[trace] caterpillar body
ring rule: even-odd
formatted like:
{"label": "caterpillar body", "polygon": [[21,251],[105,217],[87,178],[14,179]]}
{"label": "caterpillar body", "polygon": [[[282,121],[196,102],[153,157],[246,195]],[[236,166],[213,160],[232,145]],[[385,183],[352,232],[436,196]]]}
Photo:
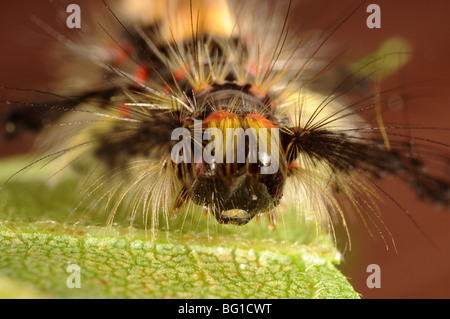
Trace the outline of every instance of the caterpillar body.
{"label": "caterpillar body", "polygon": [[[112,4],[100,3],[104,15],[109,17],[109,23],[75,40],[65,38],[36,17],[35,21],[46,33],[58,38],[71,53],[70,63],[61,67],[62,83],[68,90],[39,92],[44,102],[20,103],[2,118],[7,138],[13,139],[23,131],[49,131],[46,136],[48,154],[40,159],[50,160],[57,173],[70,163],[86,159],[94,167],[101,166],[103,171],[85,192],[91,200],[90,209],[94,209],[103,202],[109,209],[108,223],[112,224],[124,202],[131,224],[140,215],[144,225],[154,232],[162,215],[165,224],[170,216],[194,206],[202,207],[220,223],[243,225],[260,216],[268,216],[272,228],[289,204],[303,212],[310,212],[331,229],[336,218],[346,226],[344,215],[349,203],[363,219],[377,219],[377,180],[385,175],[394,175],[410,185],[421,198],[448,207],[450,195],[449,177],[428,172],[418,144],[426,141],[395,133],[390,135],[389,128],[383,124],[381,108],[385,102],[382,92],[369,92],[355,100],[352,94],[364,92],[363,86],[377,78],[371,67],[383,58],[368,59],[351,72],[339,63],[339,54],[327,52],[327,60],[321,54],[335,29],[331,28],[319,36],[304,36],[290,33],[288,21],[293,1],[277,5],[273,3],[195,0],[140,1],[128,0]],[[363,0],[342,17],[337,27],[363,6]],[[400,60],[403,53],[390,52]],[[369,121],[370,117],[376,118],[376,127]]]}

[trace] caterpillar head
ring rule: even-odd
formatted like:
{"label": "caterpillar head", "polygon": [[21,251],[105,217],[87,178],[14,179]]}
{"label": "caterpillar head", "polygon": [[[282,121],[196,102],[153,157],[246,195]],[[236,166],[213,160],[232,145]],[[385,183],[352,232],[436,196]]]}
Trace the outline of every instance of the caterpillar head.
{"label": "caterpillar head", "polygon": [[283,157],[283,152],[279,143],[279,130],[271,119],[270,114],[267,110],[268,106],[241,90],[227,89],[205,93],[198,99],[204,106],[201,121],[197,128],[200,134],[195,132],[195,124],[193,135],[198,137],[193,139],[193,144],[198,147],[198,153],[191,156],[194,160],[192,164],[184,167],[184,186],[194,203],[205,206],[215,217],[219,223],[241,225],[245,224],[258,214],[269,212],[277,206],[281,198],[286,178],[287,163]]}

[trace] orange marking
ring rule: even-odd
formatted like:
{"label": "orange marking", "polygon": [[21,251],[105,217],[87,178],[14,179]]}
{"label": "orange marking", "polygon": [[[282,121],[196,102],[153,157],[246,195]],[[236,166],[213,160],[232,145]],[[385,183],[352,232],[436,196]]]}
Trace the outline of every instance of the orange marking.
{"label": "orange marking", "polygon": [[237,117],[238,116],[234,113],[233,113],[226,111],[218,111],[210,114],[203,122],[206,124],[213,122],[220,122],[225,119],[229,118],[233,119]]}
{"label": "orange marking", "polygon": [[258,113],[254,113],[247,115],[247,119],[253,120],[260,123],[263,127],[268,128],[276,128],[276,126],[269,120],[262,115]]}
{"label": "orange marking", "polygon": [[196,94],[209,88],[210,87],[212,86],[207,83],[204,83],[202,84],[198,87],[193,89],[193,92]]}
{"label": "orange marking", "polygon": [[264,92],[263,91],[260,87],[255,86],[251,86],[250,90],[253,94],[261,96],[262,98],[266,98],[267,96],[268,95]]}
{"label": "orange marking", "polygon": [[[260,97],[260,98],[264,99],[268,98],[268,95],[259,87],[255,86],[251,86],[250,91],[251,92],[255,95]],[[270,99],[270,105],[272,109],[275,109],[276,107],[276,105],[272,99]]]}
{"label": "orange marking", "polygon": [[292,161],[289,165],[288,169],[291,171],[292,170],[298,169],[299,167],[299,165],[297,161]]}

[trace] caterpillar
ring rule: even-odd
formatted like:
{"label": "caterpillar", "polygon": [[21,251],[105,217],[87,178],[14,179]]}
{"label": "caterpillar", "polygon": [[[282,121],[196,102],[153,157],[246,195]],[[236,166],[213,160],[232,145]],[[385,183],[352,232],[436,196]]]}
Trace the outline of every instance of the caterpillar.
{"label": "caterpillar", "polygon": [[[244,225],[266,215],[272,229],[290,204],[301,212],[310,212],[332,232],[336,218],[347,229],[345,214],[350,210],[366,222],[379,221],[376,200],[386,195],[376,182],[389,174],[410,185],[421,199],[446,207],[449,203],[448,148],[440,153],[433,147],[446,146],[412,134],[413,126],[388,124],[383,116],[388,102],[386,91],[367,89],[376,86],[383,75],[377,63],[392,56],[400,68],[408,54],[401,48],[351,64],[343,58],[345,51],[329,45],[334,33],[357,12],[365,9],[366,1],[356,2],[322,33],[316,32],[293,34],[289,24],[296,1],[288,1],[280,3],[194,0],[140,1],[128,0],[111,3],[99,1],[91,12],[97,23],[70,39],[37,17],[32,19],[46,34],[57,39],[65,49],[67,63],[55,70],[61,80],[58,90],[18,89],[38,94],[38,102],[2,101],[13,106],[1,117],[6,137],[11,140],[27,131],[43,134],[45,142],[42,148],[48,152],[32,164],[49,160],[55,172],[62,173],[72,162],[84,162],[94,176],[92,185],[86,187],[84,201],[90,199],[88,213],[103,203],[108,209],[107,224],[114,224],[124,202],[131,225],[140,216],[146,229],[150,227],[153,236],[161,220],[167,224],[171,215],[200,206],[220,224]],[[67,17],[66,7],[56,9]],[[436,173],[431,167],[440,164]]]}

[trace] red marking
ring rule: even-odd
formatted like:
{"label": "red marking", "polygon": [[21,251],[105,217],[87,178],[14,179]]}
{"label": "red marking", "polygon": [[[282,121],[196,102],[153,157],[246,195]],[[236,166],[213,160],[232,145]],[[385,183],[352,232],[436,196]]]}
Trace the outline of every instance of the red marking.
{"label": "red marking", "polygon": [[123,105],[119,106],[119,114],[123,117],[129,117],[130,113],[130,107],[128,105],[122,104]]}
{"label": "red marking", "polygon": [[168,84],[166,87],[165,85],[164,91],[167,95],[168,94],[172,91],[172,89]]}
{"label": "red marking", "polygon": [[118,44],[112,41],[105,41],[104,46],[105,51],[110,52],[111,56],[110,60],[114,65],[118,67],[122,67],[128,60],[131,54],[133,47],[130,45],[126,45],[122,47],[118,46]]}
{"label": "red marking", "polygon": [[254,114],[250,114],[245,118],[250,119],[259,122],[263,127],[268,128],[276,128],[276,126],[269,120],[262,115],[258,113],[252,113]]}
{"label": "red marking", "polygon": [[149,70],[148,66],[142,65],[143,66],[139,66],[135,73],[136,82],[135,87],[139,88],[141,86],[138,84],[144,84],[147,80],[149,76]]}
{"label": "red marking", "polygon": [[185,78],[185,72],[183,70],[179,70],[175,72],[174,75],[175,80],[179,81]]}
{"label": "red marking", "polygon": [[[176,81],[180,81],[184,79],[186,76],[186,71],[180,69],[180,70],[177,71],[173,73],[173,76]],[[173,89],[170,85],[166,85],[164,88],[164,92],[167,94],[171,94],[170,93]]]}
{"label": "red marking", "polygon": [[206,124],[213,122],[219,122],[225,119],[231,118],[232,119],[236,118],[238,116],[234,113],[233,113],[226,111],[218,111],[210,114],[203,122]]}

